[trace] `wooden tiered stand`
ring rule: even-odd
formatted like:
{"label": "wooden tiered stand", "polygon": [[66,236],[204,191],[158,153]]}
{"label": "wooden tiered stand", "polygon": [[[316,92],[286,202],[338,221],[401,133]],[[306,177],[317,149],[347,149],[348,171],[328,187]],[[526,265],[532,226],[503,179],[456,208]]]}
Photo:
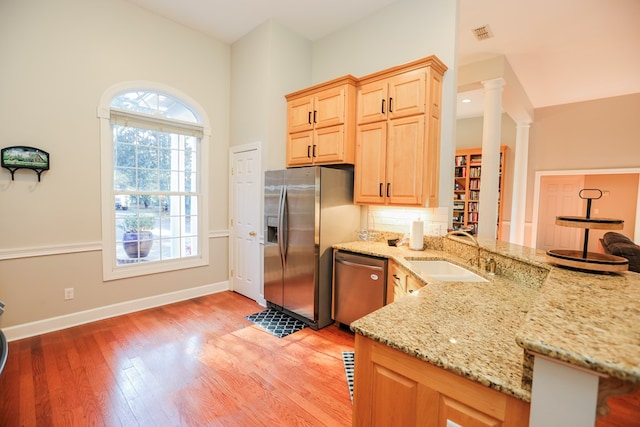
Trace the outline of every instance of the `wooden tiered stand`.
{"label": "wooden tiered stand", "polygon": [[603,273],[624,271],[628,270],[628,260],[622,257],[601,253],[588,252],[589,229],[621,230],[624,224],[623,220],[607,218],[590,218],[592,200],[596,200],[602,197],[602,191],[598,189],[582,189],[579,193],[579,198],[587,200],[586,217],[566,216],[556,216],[556,225],[585,229],[584,236],[583,250],[550,250],[546,253],[548,261],[563,266],[587,271]]}

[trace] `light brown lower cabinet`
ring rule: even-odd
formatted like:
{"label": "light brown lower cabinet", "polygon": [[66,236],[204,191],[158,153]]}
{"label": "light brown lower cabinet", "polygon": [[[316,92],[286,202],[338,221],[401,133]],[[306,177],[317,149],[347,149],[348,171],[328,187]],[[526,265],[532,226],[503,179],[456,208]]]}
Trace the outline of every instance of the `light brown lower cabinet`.
{"label": "light brown lower cabinet", "polygon": [[462,377],[358,334],[355,336],[355,373],[353,426],[402,426],[441,427],[460,426],[467,427],[508,426],[526,427],[529,423],[530,404]]}
{"label": "light brown lower cabinet", "polygon": [[406,272],[405,270],[396,264],[393,260],[389,260],[388,265],[387,294],[387,305],[409,294],[419,290],[425,285],[411,274]]}

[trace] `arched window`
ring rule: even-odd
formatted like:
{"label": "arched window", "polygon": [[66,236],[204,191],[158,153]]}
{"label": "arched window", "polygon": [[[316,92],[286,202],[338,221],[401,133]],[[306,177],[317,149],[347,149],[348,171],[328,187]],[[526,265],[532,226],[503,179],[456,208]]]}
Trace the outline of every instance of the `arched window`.
{"label": "arched window", "polygon": [[105,279],[111,279],[207,264],[206,201],[202,186],[206,163],[203,154],[205,127],[196,108],[169,91],[143,87],[123,89],[103,96],[103,103],[109,102],[98,111],[101,118],[103,224],[103,268]]}

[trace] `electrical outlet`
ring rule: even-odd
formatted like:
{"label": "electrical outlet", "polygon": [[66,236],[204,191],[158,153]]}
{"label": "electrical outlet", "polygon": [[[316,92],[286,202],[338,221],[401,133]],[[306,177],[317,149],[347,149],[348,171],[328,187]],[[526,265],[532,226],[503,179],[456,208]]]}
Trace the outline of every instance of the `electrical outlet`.
{"label": "electrical outlet", "polygon": [[72,300],[74,297],[74,288],[65,288],[64,291],[64,299],[67,300]]}
{"label": "electrical outlet", "polygon": [[431,224],[429,230],[430,231],[429,235],[434,236],[440,236],[441,234],[441,229],[439,224]]}

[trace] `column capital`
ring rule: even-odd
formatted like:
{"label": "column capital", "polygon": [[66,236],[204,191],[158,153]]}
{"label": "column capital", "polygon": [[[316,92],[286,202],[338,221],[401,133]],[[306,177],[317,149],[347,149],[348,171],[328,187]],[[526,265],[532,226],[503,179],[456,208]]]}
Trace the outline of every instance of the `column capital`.
{"label": "column capital", "polygon": [[501,77],[500,77],[492,79],[480,81],[486,91],[491,90],[498,90],[503,88],[506,84],[506,80]]}

